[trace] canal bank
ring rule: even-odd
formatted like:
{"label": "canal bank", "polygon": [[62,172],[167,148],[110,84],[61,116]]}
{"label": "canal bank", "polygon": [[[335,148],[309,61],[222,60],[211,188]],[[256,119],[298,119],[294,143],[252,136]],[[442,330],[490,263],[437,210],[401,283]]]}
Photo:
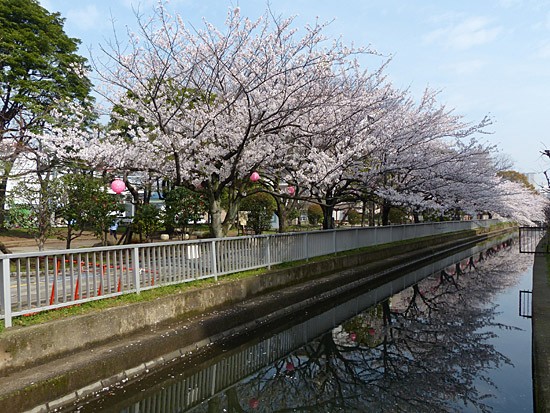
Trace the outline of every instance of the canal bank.
{"label": "canal bank", "polygon": [[82,395],[127,379],[193,351],[215,345],[221,340],[268,325],[272,320],[289,316],[299,310],[304,310],[369,283],[385,282],[397,273],[408,270],[488,237],[484,235],[465,232],[407,243],[342,257],[336,257],[238,280],[222,282],[207,288],[187,291],[147,303],[139,303],[33,327],[4,331],[0,337],[1,360],[0,399],[0,411],[24,411],[40,404],[36,411],[47,411]]}
{"label": "canal bank", "polygon": [[545,412],[550,412],[550,279],[548,271],[547,254],[543,253],[537,253],[534,260],[533,273],[532,300],[532,328],[533,336],[532,340],[533,346],[533,382],[535,411],[540,413]]}

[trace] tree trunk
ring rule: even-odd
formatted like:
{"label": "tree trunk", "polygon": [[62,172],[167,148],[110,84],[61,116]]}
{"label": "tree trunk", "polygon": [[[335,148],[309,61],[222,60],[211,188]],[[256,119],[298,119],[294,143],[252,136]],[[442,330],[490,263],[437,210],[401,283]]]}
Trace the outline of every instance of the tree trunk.
{"label": "tree trunk", "polygon": [[8,181],[11,171],[13,164],[9,161],[4,161],[2,172],[2,174],[0,177],[0,229],[6,229],[6,203],[7,187]]}
{"label": "tree trunk", "polygon": [[215,238],[220,238],[224,237],[224,234],[222,222],[222,215],[221,200],[216,198],[213,194],[208,194],[209,198],[209,211],[211,219],[210,220],[210,229],[211,235]]}
{"label": "tree trunk", "polygon": [[326,230],[330,229],[334,229],[334,221],[332,216],[334,209],[334,205],[326,205],[322,204],[321,206],[323,213],[323,229]]}
{"label": "tree trunk", "polygon": [[365,201],[362,201],[361,216],[361,227],[365,227],[367,209]]}
{"label": "tree trunk", "polygon": [[388,226],[389,224],[389,214],[391,209],[391,205],[387,200],[383,200],[381,208],[382,224],[384,226]]}
{"label": "tree trunk", "polygon": [[375,201],[372,201],[371,203],[371,207],[369,207],[369,226],[375,226],[375,214],[376,206]]}
{"label": "tree trunk", "polygon": [[222,238],[226,236],[231,228],[235,223],[239,209],[240,203],[242,198],[240,194],[237,190],[229,188],[227,207],[225,218],[222,219],[222,215],[223,211],[222,206],[222,196],[224,193],[224,187],[218,182],[213,180],[209,182],[205,192],[209,202],[210,226],[210,235],[216,238]]}
{"label": "tree trunk", "polygon": [[70,249],[72,238],[72,229],[73,231],[72,225],[69,224],[67,228],[66,248],[66,249]]}
{"label": "tree trunk", "polygon": [[383,326],[387,326],[392,324],[392,320],[391,309],[389,304],[389,300],[385,299],[382,303],[383,317]]}
{"label": "tree trunk", "polygon": [[[101,241],[101,245],[104,246],[109,246],[109,242],[108,237],[109,233],[108,228],[102,232]],[[140,243],[142,240],[143,239],[140,239]],[[141,238],[141,233],[140,236]]]}
{"label": "tree trunk", "polygon": [[44,222],[40,222],[41,218],[44,219],[42,216],[40,219],[39,217],[38,227],[38,231],[35,238],[38,246],[38,250],[40,251],[44,251],[47,238],[47,235],[49,231],[47,227]]}
{"label": "tree trunk", "polygon": [[[228,407],[228,412],[233,413],[244,413],[246,410],[243,409],[240,404],[241,402],[240,398],[235,387],[231,387],[225,391],[226,394]],[[217,405],[218,410],[213,410],[211,411],[216,412],[225,411],[221,409],[221,405]],[[210,402],[209,404],[209,410],[210,408]],[[209,412],[210,413],[210,409]]]}
{"label": "tree trunk", "polygon": [[216,396],[208,400],[208,413],[217,413],[223,411],[222,408],[221,400],[219,395]]}
{"label": "tree trunk", "polygon": [[277,201],[277,209],[276,214],[278,218],[279,222],[278,233],[282,233],[286,232],[287,226],[287,212],[285,208],[285,205],[281,202]]}
{"label": "tree trunk", "polygon": [[[235,223],[239,209],[240,205],[240,199],[233,198],[229,203],[225,218],[222,223],[223,236],[227,236],[229,231]],[[221,199],[219,201],[221,204]]]}

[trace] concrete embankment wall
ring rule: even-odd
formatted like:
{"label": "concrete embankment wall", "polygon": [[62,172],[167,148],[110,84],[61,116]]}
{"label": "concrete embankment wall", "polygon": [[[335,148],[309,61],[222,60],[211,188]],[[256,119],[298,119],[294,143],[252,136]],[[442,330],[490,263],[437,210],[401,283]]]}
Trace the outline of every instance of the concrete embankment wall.
{"label": "concrete embankment wall", "polygon": [[533,271],[532,302],[532,307],[533,373],[534,402],[535,412],[550,412],[550,280],[548,271],[547,254],[541,253],[535,255]]}
{"label": "concrete embankment wall", "polygon": [[[493,234],[477,234],[474,230],[411,241],[396,246],[380,247],[373,251],[329,258],[288,268],[280,269],[241,279],[221,280],[216,284],[201,288],[188,289],[151,301],[125,305],[29,327],[7,329],[0,334],[0,411],[23,411],[76,391],[72,397],[83,394],[81,390],[92,383],[108,385],[121,378],[121,372],[127,372],[140,366],[148,367],[168,353],[176,357],[186,349],[195,348],[212,342],[210,338],[246,323],[301,300],[314,300],[322,291],[353,282],[365,276],[367,265],[369,274],[379,273],[387,268],[430,259],[436,253],[459,248],[465,244],[480,241]],[[209,319],[193,320],[200,314],[217,309],[235,308],[222,318],[213,313]],[[292,294],[261,300],[267,293],[282,290],[292,290]],[[52,406],[46,404],[35,411],[46,411]],[[327,279],[328,275],[340,272],[340,276]]]}

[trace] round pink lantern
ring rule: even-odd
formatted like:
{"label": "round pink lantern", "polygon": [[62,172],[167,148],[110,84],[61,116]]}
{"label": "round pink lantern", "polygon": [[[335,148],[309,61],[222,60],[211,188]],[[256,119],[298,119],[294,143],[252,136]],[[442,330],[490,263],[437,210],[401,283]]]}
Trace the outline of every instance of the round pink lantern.
{"label": "round pink lantern", "polygon": [[254,182],[258,181],[260,179],[260,175],[255,171],[251,174],[250,179],[253,183]]}
{"label": "round pink lantern", "polygon": [[292,186],[288,186],[287,189],[288,194],[291,196],[293,196],[295,193],[295,188]]}
{"label": "round pink lantern", "polygon": [[111,185],[111,189],[117,194],[119,194],[123,192],[126,188],[126,186],[123,180],[119,179],[116,179],[112,181]]}

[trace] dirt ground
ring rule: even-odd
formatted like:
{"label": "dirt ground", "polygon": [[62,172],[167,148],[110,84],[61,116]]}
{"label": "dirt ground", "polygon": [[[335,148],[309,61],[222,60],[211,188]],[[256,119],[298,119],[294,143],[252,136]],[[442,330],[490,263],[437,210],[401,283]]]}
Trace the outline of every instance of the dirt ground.
{"label": "dirt ground", "polygon": [[[10,236],[0,233],[0,242],[12,253],[31,252],[38,251],[38,246],[34,238],[26,238]],[[82,236],[72,241],[71,248],[91,247],[100,242],[92,233],[84,233]],[[65,249],[66,245],[66,241],[61,239],[52,238],[47,241],[45,247],[46,250],[52,250]]]}
{"label": "dirt ground", "polygon": [[[0,242],[8,249],[8,253],[14,253],[35,252],[39,251],[36,241],[31,237],[20,237],[7,235],[0,232]],[[101,240],[92,233],[86,231],[83,235],[75,239],[71,243],[71,249],[97,246],[100,244]],[[61,250],[66,249],[66,242],[64,239],[52,238],[47,240],[45,247],[45,250]],[[123,235],[119,232],[117,240],[110,235],[108,241],[115,246]],[[160,235],[151,240],[153,242],[162,242]],[[171,241],[183,239],[180,237],[171,237]],[[191,239],[197,238],[197,234],[192,234]]]}

